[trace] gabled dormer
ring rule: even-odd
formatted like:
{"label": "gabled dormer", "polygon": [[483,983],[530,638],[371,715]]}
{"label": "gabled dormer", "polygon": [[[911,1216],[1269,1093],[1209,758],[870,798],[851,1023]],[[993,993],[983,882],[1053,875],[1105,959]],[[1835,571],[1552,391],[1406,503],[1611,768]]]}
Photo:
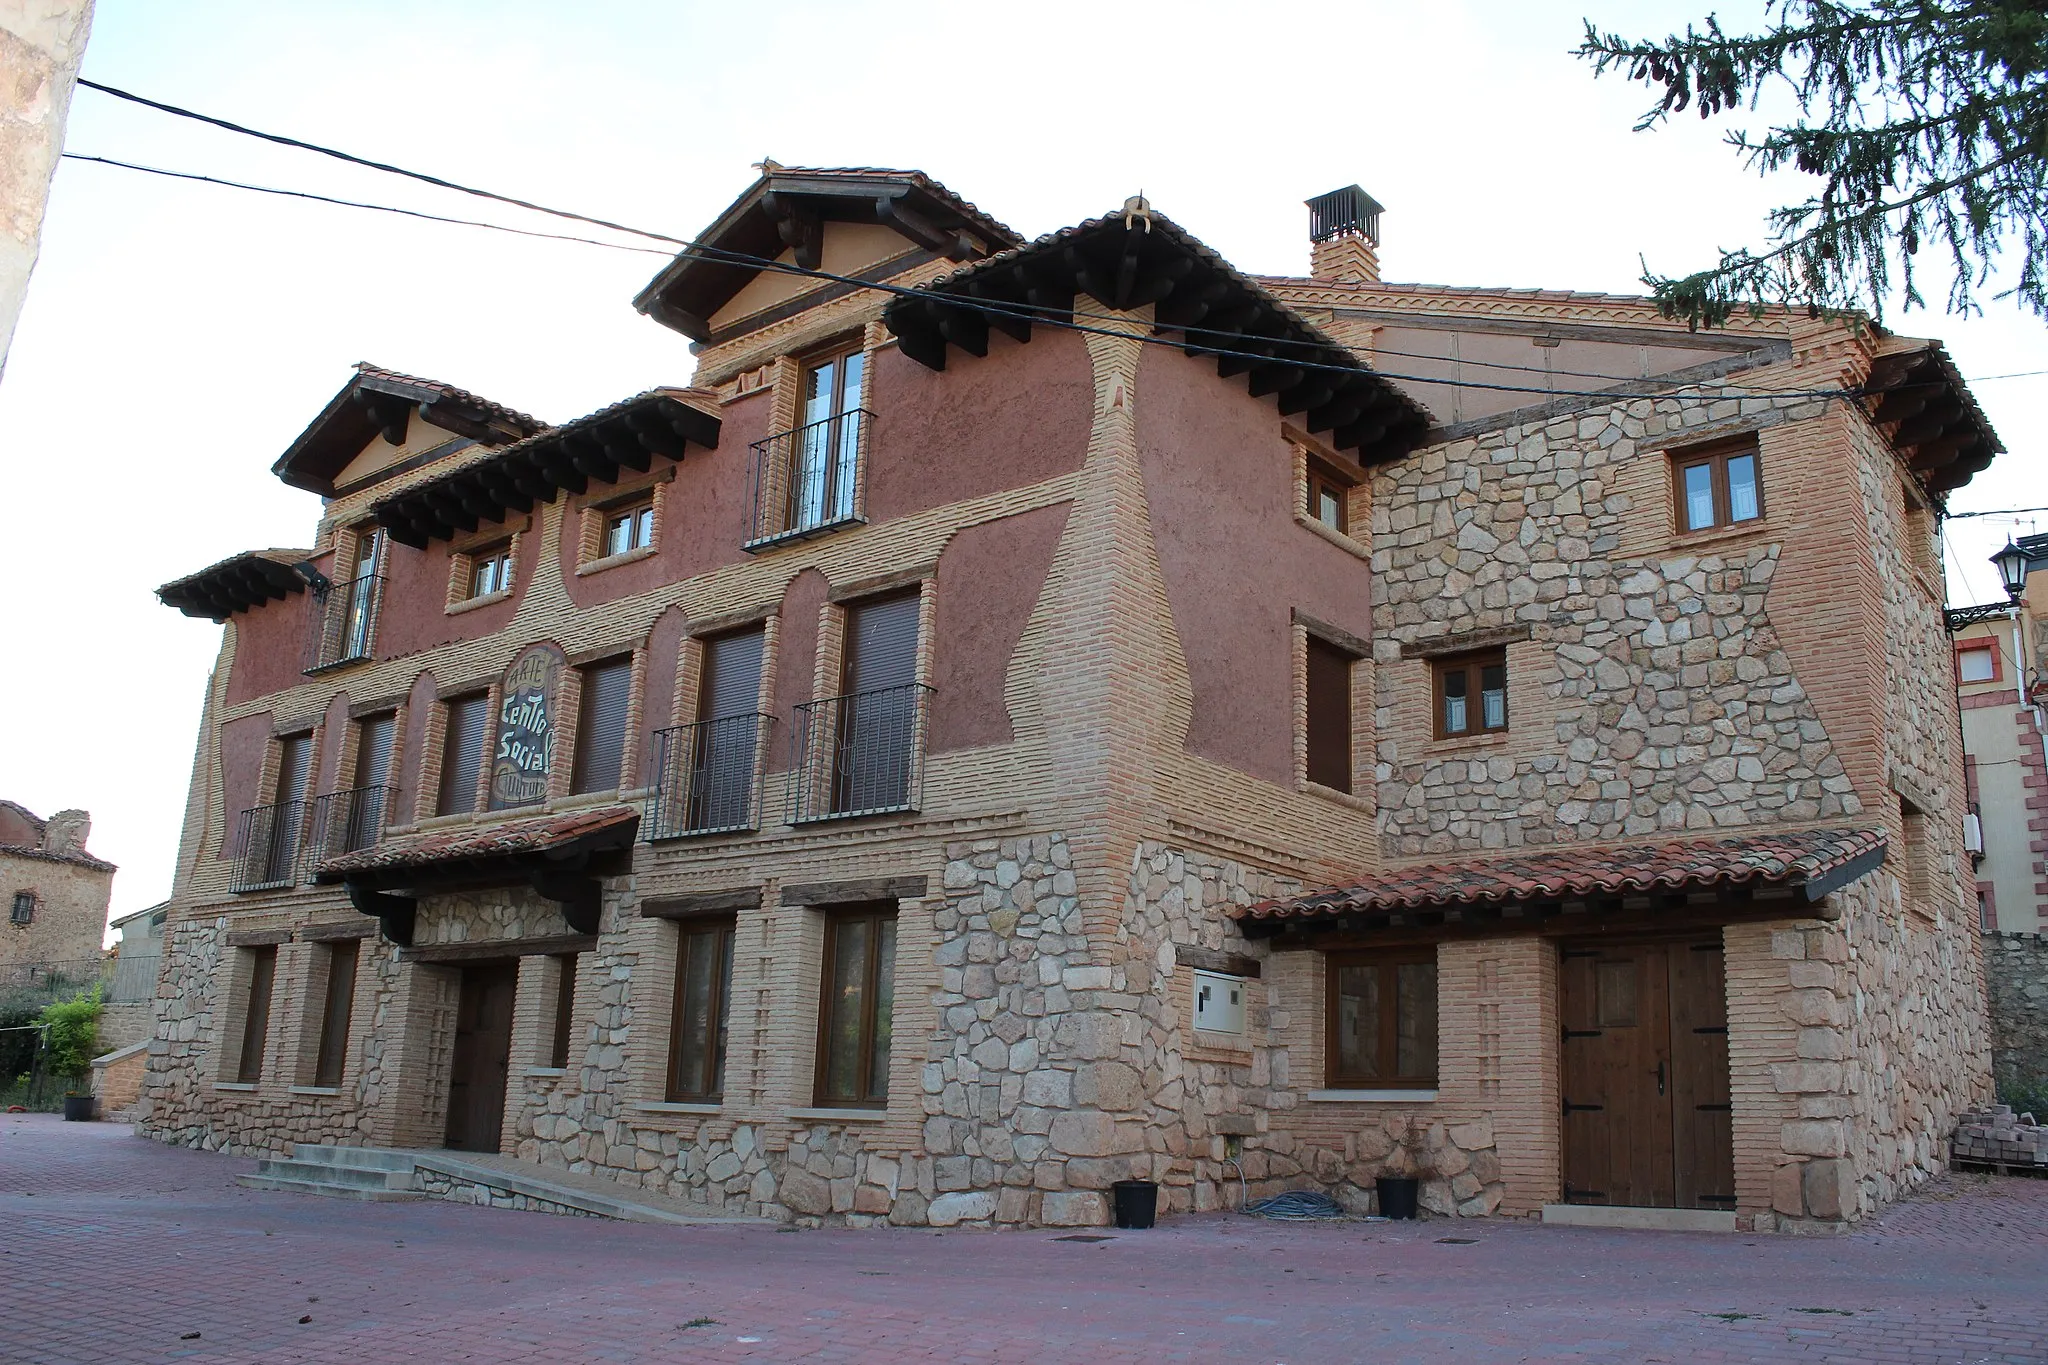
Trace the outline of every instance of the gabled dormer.
{"label": "gabled dormer", "polygon": [[437,459],[471,443],[498,446],[532,435],[547,425],[537,419],[451,385],[358,363],[354,375],[273,466],[273,472],[287,484],[332,499]]}
{"label": "gabled dormer", "polygon": [[635,308],[706,348],[723,346],[856,290],[857,285],[768,269],[760,260],[870,282],[886,281],[936,262],[966,263],[982,259],[1021,242],[1019,235],[919,171],[866,168],[787,168],[768,160],[759,179],[635,298]]}

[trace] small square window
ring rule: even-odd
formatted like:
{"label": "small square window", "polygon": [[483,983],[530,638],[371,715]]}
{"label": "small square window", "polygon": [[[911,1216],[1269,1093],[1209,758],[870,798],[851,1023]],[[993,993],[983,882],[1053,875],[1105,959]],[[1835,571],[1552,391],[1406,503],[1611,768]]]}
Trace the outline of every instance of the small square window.
{"label": "small square window", "polygon": [[477,550],[470,554],[470,578],[468,597],[475,599],[510,590],[513,564],[510,544],[506,543]]}
{"label": "small square window", "polygon": [[1438,973],[1433,951],[1417,953],[1334,955],[1329,958],[1326,980],[1326,1035],[1325,1084],[1332,1087],[1435,1087],[1438,1067]]}
{"label": "small square window", "polygon": [[1763,514],[1758,447],[1753,437],[1737,441],[1676,452],[1672,454],[1678,530],[1691,532],[1731,526],[1758,519]]}
{"label": "small square window", "polygon": [[1997,677],[1995,647],[1988,646],[1967,648],[1957,652],[1959,680],[1963,683],[1978,683],[1994,681]]}
{"label": "small square window", "polygon": [[1339,533],[1348,533],[1348,521],[1346,503],[1346,489],[1316,472],[1308,477],[1308,515],[1314,520]]}
{"label": "small square window", "polygon": [[602,552],[605,558],[652,546],[654,525],[654,506],[652,498],[648,498],[606,512]]}
{"label": "small square window", "polygon": [[1485,733],[1504,732],[1508,726],[1505,649],[1496,649],[1435,661],[1433,668],[1434,737],[1445,739]]}

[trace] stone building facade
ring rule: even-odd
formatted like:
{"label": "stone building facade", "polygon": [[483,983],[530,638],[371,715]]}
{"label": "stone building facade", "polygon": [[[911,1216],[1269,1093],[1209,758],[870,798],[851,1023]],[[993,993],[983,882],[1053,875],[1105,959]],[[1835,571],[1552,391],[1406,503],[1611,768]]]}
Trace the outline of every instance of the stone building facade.
{"label": "stone building facade", "polygon": [[44,820],[14,802],[0,801],[0,896],[5,898],[9,918],[0,927],[0,985],[25,984],[52,971],[70,980],[89,982],[98,976],[115,866],[91,854],[85,847],[91,820],[86,810],[66,809]]}
{"label": "stone building facade", "polygon": [[[252,551],[161,589],[167,603],[227,624],[196,756],[147,1078],[148,1131],[187,1145],[269,1152],[294,1141],[478,1146],[739,1211],[811,1222],[1083,1226],[1105,1222],[1115,1180],[1156,1179],[1169,1211],[1309,1185],[1370,1208],[1378,1176],[1414,1176],[1437,1214],[1537,1213],[1555,1205],[1663,1204],[1753,1228],[1850,1223],[1940,1167],[1948,1116],[1989,1096],[1982,968],[1963,885],[1961,759],[1933,542],[1941,500],[1997,447],[1937,344],[1775,316],[1694,337],[1634,298],[1382,285],[1374,205],[1349,191],[1319,201],[1311,277],[1251,280],[1142,201],[1030,244],[920,174],[773,167],[716,222],[636,303],[698,344],[695,378],[555,427],[443,384],[362,368],[276,467],[326,502],[310,549]],[[1574,1039],[1656,1033],[1656,1091],[1589,1103]],[[1616,1186],[1618,1131],[1584,1116],[1637,1105],[1668,1135]],[[1901,417],[1892,389],[1940,397]]]}
{"label": "stone building facade", "polygon": [[1961,700],[1974,888],[1983,929],[1991,932],[2039,934],[2048,915],[2048,543],[2048,535],[2032,535],[2016,542],[2024,555],[2023,588],[2017,600],[1964,607],[1949,612]]}

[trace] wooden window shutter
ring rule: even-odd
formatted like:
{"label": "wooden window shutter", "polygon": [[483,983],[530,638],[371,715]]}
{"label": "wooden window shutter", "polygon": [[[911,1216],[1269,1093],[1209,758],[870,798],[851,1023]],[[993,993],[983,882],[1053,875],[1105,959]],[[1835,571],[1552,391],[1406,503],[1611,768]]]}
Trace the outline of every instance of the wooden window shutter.
{"label": "wooden window shutter", "polygon": [[589,666],[584,672],[572,792],[581,793],[617,789],[622,771],[631,675],[630,657]]}
{"label": "wooden window shutter", "polygon": [[250,986],[236,1079],[243,1083],[256,1083],[261,1080],[274,982],[277,950],[273,944],[250,949]]}
{"label": "wooden window shutter", "polygon": [[467,812],[474,808],[484,753],[488,696],[480,694],[452,700],[447,705],[447,723],[437,808],[439,814]]}
{"label": "wooden window shutter", "polygon": [[714,639],[706,643],[700,721],[758,711],[765,632],[755,630]]}
{"label": "wooden window shutter", "polygon": [[850,614],[846,634],[845,688],[849,695],[911,685],[915,681],[919,606],[919,597],[913,593],[855,607]]}
{"label": "wooden window shutter", "polygon": [[360,939],[334,942],[328,949],[328,971],[321,1032],[315,1072],[314,1085],[324,1087],[338,1087],[344,1073],[357,971]]}
{"label": "wooden window shutter", "polygon": [[1306,700],[1306,777],[1310,781],[1331,789],[1348,793],[1352,791],[1352,725],[1351,704],[1353,656],[1312,635],[1307,639]]}

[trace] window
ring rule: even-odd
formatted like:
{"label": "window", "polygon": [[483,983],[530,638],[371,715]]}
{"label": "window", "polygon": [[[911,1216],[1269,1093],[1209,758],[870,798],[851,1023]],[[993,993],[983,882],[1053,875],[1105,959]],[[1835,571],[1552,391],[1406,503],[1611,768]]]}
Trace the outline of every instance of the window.
{"label": "window", "polygon": [[800,425],[791,449],[789,530],[807,529],[853,518],[860,456],[864,353],[856,348],[813,360],[804,367],[800,400]]}
{"label": "window", "polygon": [[1433,662],[1434,734],[1441,739],[1506,730],[1508,724],[1505,649],[1495,649]]}
{"label": "window", "polygon": [[1435,1087],[1437,1077],[1438,1051],[1437,970],[1433,953],[1333,956],[1329,959],[1326,998],[1327,1018],[1326,1087]]}
{"label": "window", "polygon": [[602,556],[609,557],[652,546],[654,529],[654,498],[650,495],[628,504],[608,510],[605,514]]}
{"label": "window", "polygon": [[1307,638],[1305,728],[1307,781],[1347,794],[1353,791],[1352,675],[1355,658],[1350,653],[1312,634]]}
{"label": "window", "polygon": [[698,713],[701,725],[691,762],[690,799],[686,815],[689,830],[707,830],[751,826],[754,822],[752,795],[760,731],[759,712],[765,633],[759,629],[713,639],[705,643]]}
{"label": "window", "polygon": [[325,996],[314,1080],[316,1087],[339,1087],[345,1068],[360,946],[359,939],[334,942],[326,950],[327,964]]}
{"label": "window", "polygon": [[566,1069],[569,1065],[575,1015],[575,990],[578,954],[567,954],[556,957],[557,980],[553,1033],[549,1064],[553,1068]]}
{"label": "window", "polygon": [[439,815],[474,811],[486,742],[485,734],[489,715],[487,694],[477,694],[450,700],[446,705],[446,725],[436,811]]}
{"label": "window", "polygon": [[371,525],[357,530],[356,553],[353,579],[342,587],[345,597],[341,660],[354,660],[368,657],[381,584],[384,538],[381,528]]}
{"label": "window", "polygon": [[896,922],[894,908],[864,907],[836,912],[827,919],[815,1099],[819,1106],[886,1106],[892,1018]]}
{"label": "window", "polygon": [[1753,438],[1673,453],[1673,463],[1679,530],[1696,531],[1738,524],[1761,517],[1761,495],[1757,445]]}
{"label": "window", "polygon": [[11,923],[18,926],[28,926],[34,921],[37,905],[37,898],[33,891],[24,890],[15,892],[12,899],[11,916]]}
{"label": "window", "polygon": [[582,691],[572,783],[573,793],[601,792],[618,789],[622,777],[631,677],[631,658],[622,658],[591,665],[582,670]]}
{"label": "window", "polygon": [[1988,682],[1997,680],[1996,653],[1995,645],[1987,645],[1959,648],[1957,656],[1959,681],[1966,684]]}
{"label": "window", "polygon": [[[324,847],[328,854],[371,847],[378,842],[389,812],[396,733],[396,714],[389,712],[361,719],[357,724],[355,767],[352,790],[343,796],[342,828],[327,825]],[[323,807],[337,798],[323,798]]]}
{"label": "window", "polygon": [[919,739],[920,693],[915,681],[918,638],[919,596],[912,594],[858,605],[847,614],[845,641],[844,695],[838,722],[832,810],[839,813],[902,808],[912,802],[911,777]]}
{"label": "window", "polygon": [[239,950],[246,953],[249,987],[236,1076],[238,1082],[251,1084],[260,1082],[267,1040],[267,1032],[275,975],[277,950],[274,944]]}
{"label": "window", "polygon": [[1307,490],[1307,514],[1313,520],[1336,532],[1348,535],[1348,488],[1311,464],[1306,482]]}
{"label": "window", "polygon": [[718,1102],[722,1097],[728,1031],[729,997],[736,924],[728,920],[702,923],[689,921],[679,922],[669,1062],[666,1097],[670,1102]]}
{"label": "window", "polygon": [[473,551],[468,557],[470,566],[468,592],[468,598],[479,598],[506,591],[511,588],[513,563],[510,542]]}
{"label": "window", "polygon": [[311,733],[284,736],[279,742],[279,763],[275,800],[266,811],[256,811],[246,832],[246,874],[238,880],[250,886],[290,884],[297,872],[298,844],[304,822],[304,802],[312,772],[313,746]]}

